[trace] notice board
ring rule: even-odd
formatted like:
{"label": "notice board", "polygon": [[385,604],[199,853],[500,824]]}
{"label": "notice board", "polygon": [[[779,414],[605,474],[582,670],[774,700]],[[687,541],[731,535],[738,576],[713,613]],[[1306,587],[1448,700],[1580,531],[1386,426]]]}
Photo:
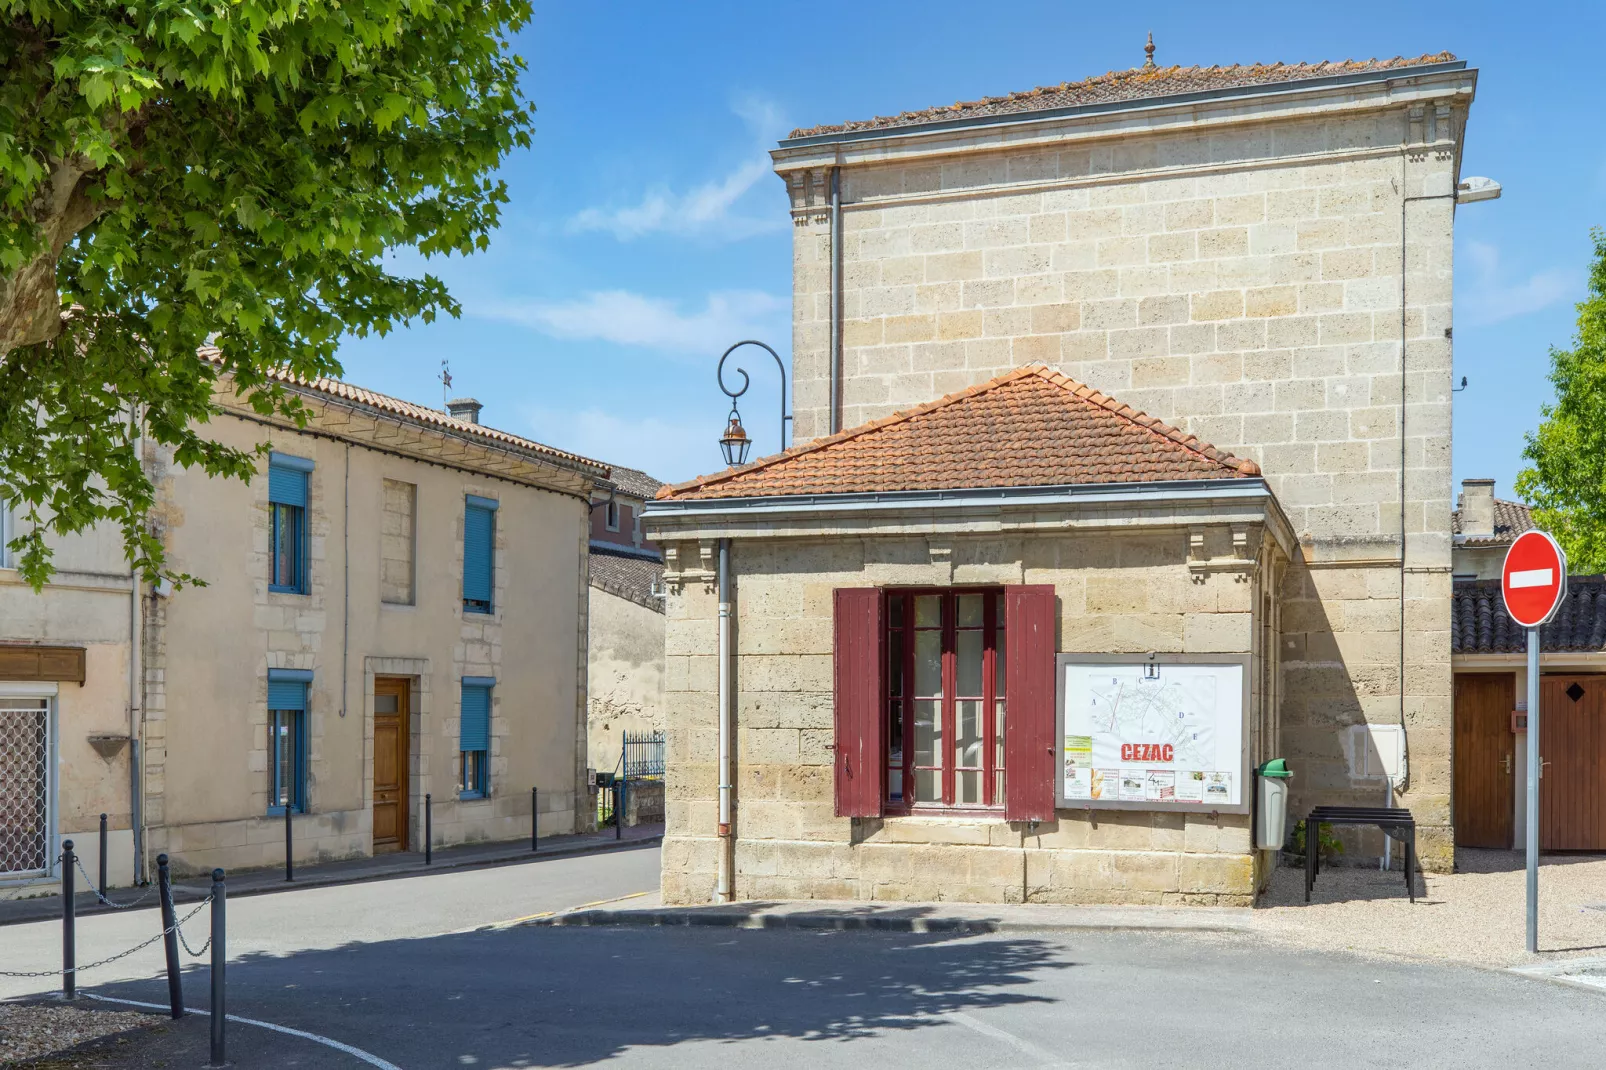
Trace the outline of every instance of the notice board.
{"label": "notice board", "polygon": [[1248,718],[1249,657],[1245,655],[1109,655],[1059,654],[1056,658],[1058,763],[1056,791],[1057,807],[1210,812],[1248,812],[1250,800]]}

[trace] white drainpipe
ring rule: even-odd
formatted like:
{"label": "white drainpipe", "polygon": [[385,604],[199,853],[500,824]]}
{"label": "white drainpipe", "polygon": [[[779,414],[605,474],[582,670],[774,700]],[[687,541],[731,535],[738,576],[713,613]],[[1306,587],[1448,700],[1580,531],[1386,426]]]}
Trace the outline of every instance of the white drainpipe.
{"label": "white drainpipe", "polygon": [[733,901],[734,842],[731,826],[731,790],[732,782],[731,759],[731,697],[732,665],[730,637],[731,602],[729,555],[729,539],[720,539],[718,546],[718,755],[719,797],[718,834],[720,840],[717,867],[716,899],[720,903]]}

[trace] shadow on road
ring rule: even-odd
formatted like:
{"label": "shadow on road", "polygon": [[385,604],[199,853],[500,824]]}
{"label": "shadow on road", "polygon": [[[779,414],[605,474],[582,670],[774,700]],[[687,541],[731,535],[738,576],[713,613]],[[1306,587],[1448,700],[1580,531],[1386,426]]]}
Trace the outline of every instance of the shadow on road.
{"label": "shadow on road", "polygon": [[[726,931],[672,929],[531,927],[355,945],[285,956],[252,956],[229,965],[229,1012],[330,1036],[411,1069],[424,1066],[563,1067],[600,1063],[632,1049],[777,1037],[828,1043],[939,1025],[952,1011],[1054,1001],[1026,990],[1045,971],[1070,968],[1064,948],[1036,939],[956,940],[940,934]],[[160,1001],[163,982],[149,981],[98,988],[102,995]],[[206,972],[199,969],[186,977],[186,990],[198,1004],[205,1000]]]}

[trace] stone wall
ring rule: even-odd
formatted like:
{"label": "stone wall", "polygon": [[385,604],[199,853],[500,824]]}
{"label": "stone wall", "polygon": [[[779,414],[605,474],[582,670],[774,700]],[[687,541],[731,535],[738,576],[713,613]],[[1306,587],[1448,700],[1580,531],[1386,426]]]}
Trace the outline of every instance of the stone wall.
{"label": "stone wall", "polygon": [[[837,587],[1049,583],[1058,590],[1059,650],[1070,652],[1241,652],[1253,654],[1252,680],[1261,677],[1265,652],[1258,640],[1263,575],[1274,554],[1254,574],[1189,572],[1186,530],[956,539],[938,546],[923,537],[735,540],[731,553],[735,588],[735,892],[738,899],[780,898],[1237,904],[1249,904],[1265,861],[1251,850],[1249,816],[1065,810],[1034,828],[993,816],[838,818],[833,814],[833,592]],[[666,902],[705,903],[713,893],[717,858],[717,602],[706,583],[688,582],[672,587],[667,607],[668,777],[662,891]],[[1260,689],[1255,687],[1250,720],[1253,756],[1260,755]],[[695,544],[682,547],[678,559],[697,561]]]}
{"label": "stone wall", "polygon": [[[842,147],[842,426],[850,427],[1040,361],[1261,466],[1304,546],[1283,591],[1291,621],[1285,656],[1289,757],[1298,767],[1295,803],[1376,800],[1382,785],[1351,781],[1340,743],[1355,723],[1407,724],[1411,756],[1407,801],[1425,828],[1422,856],[1429,868],[1449,867],[1450,694],[1449,639],[1451,293],[1454,192],[1470,86],[1456,73],[1438,90],[1425,84],[1371,99],[1356,93],[1255,115],[1155,110],[1158,117],[1066,119],[1061,126],[1005,133],[980,131]],[[797,177],[828,150],[817,146],[774,154],[794,198],[794,367],[798,441],[827,432],[831,233],[811,183]]]}
{"label": "stone wall", "polygon": [[665,619],[663,612],[593,586],[590,590],[587,741],[589,765],[600,772],[612,772],[620,759],[623,732],[644,733],[664,729],[664,653]]}

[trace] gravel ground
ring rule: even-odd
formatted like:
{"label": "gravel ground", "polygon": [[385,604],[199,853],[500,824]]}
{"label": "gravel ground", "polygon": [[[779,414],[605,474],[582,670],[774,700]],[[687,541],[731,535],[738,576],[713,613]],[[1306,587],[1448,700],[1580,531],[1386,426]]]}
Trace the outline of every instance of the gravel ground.
{"label": "gravel ground", "polygon": [[156,1024],[160,1020],[144,1013],[91,1009],[73,1006],[36,1003],[0,1004],[0,1066],[7,1066],[67,1050],[96,1039]]}
{"label": "gravel ground", "polygon": [[1606,857],[1553,855],[1542,859],[1539,877],[1539,956],[1525,952],[1525,880],[1523,855],[1518,852],[1459,849],[1456,874],[1425,874],[1418,885],[1416,904],[1408,902],[1401,873],[1370,868],[1327,868],[1318,876],[1309,906],[1303,902],[1303,869],[1279,867],[1256,915],[1256,927],[1267,935],[1309,947],[1432,957],[1487,966],[1516,966],[1573,958],[1606,956]]}

